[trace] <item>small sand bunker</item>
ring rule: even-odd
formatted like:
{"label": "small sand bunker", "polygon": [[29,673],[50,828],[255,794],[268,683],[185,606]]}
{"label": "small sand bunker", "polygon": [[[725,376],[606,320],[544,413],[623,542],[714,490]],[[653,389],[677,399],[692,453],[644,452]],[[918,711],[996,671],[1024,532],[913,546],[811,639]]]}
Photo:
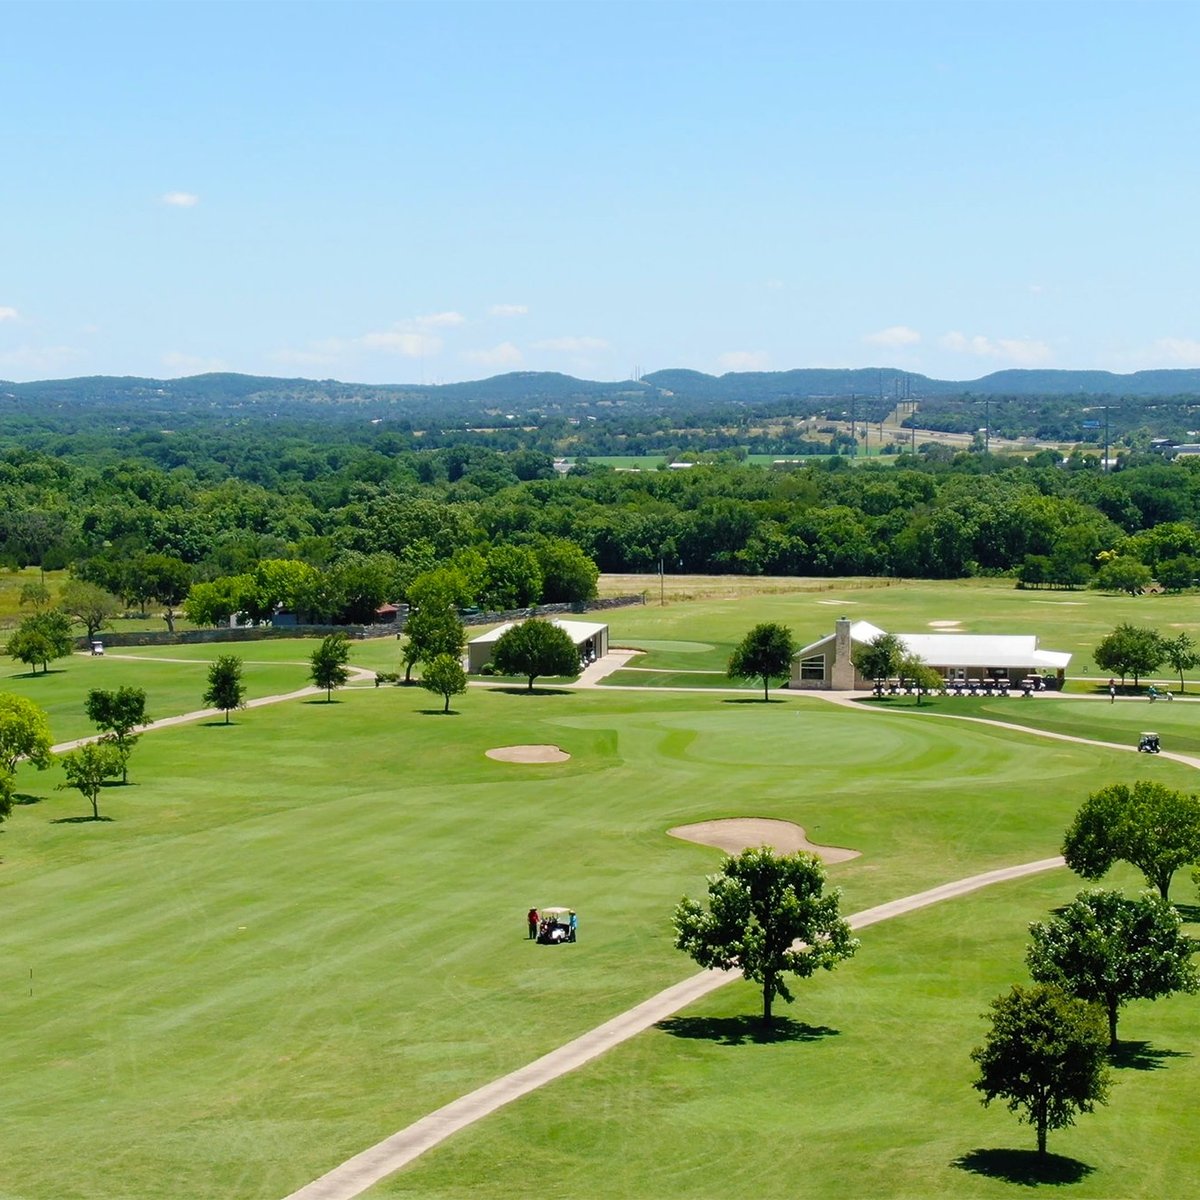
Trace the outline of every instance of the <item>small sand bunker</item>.
{"label": "small sand bunker", "polygon": [[676,827],[668,830],[669,834],[681,839],[715,847],[734,855],[749,847],[767,845],[781,853],[791,853],[801,850],[813,853],[827,863],[836,863],[859,857],[860,851],[814,844],[807,838],[804,828],[791,822],[775,819],[736,818],[704,822]]}
{"label": "small sand bunker", "polygon": [[568,761],[571,756],[555,745],[533,744],[493,748],[486,751],[486,756],[495,760],[514,763],[554,763]]}
{"label": "small sand bunker", "polygon": [[961,626],[962,622],[958,620],[936,620],[928,622],[929,627],[937,629],[955,629]]}

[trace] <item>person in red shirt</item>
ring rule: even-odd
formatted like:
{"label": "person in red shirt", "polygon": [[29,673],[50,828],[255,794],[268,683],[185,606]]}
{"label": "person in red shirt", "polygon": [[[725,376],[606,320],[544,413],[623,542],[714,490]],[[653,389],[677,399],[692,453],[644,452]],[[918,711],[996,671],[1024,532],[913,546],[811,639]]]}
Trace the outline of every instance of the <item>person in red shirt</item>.
{"label": "person in red shirt", "polygon": [[536,940],[538,934],[539,920],[539,915],[536,908],[531,907],[527,915],[528,929],[528,939]]}

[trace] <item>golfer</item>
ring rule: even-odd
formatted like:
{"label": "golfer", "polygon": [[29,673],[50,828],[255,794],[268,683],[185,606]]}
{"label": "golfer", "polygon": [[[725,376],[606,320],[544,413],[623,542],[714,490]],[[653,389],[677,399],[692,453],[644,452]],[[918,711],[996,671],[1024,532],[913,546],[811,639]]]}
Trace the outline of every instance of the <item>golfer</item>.
{"label": "golfer", "polygon": [[536,908],[531,907],[527,914],[528,934],[528,939],[532,940],[536,940],[538,935],[539,919],[539,915]]}

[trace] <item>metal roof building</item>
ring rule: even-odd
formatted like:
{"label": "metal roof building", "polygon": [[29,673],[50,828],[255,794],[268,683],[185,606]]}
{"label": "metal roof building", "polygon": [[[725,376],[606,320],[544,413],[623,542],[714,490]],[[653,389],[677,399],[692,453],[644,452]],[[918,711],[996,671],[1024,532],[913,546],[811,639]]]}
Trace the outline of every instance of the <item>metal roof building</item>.
{"label": "metal roof building", "polygon": [[[1071,654],[1040,649],[1036,635],[1000,635],[938,632],[926,634],[896,634],[906,650],[951,680],[1002,677],[1018,680],[1026,676],[1052,673],[1058,681],[1064,678]],[[852,656],[856,646],[867,644],[885,632],[867,621],[836,620],[835,632],[799,650],[793,660],[790,688],[849,691],[869,689],[874,682],[861,676],[853,667]]]}

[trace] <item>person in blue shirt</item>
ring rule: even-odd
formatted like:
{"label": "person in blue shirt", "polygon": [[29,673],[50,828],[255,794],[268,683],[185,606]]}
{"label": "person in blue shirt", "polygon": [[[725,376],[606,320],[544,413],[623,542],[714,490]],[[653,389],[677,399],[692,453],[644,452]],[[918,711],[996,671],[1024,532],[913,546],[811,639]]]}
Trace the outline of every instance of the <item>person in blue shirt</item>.
{"label": "person in blue shirt", "polygon": [[569,940],[575,943],[577,936],[577,916],[574,910],[570,910],[569,915]]}

